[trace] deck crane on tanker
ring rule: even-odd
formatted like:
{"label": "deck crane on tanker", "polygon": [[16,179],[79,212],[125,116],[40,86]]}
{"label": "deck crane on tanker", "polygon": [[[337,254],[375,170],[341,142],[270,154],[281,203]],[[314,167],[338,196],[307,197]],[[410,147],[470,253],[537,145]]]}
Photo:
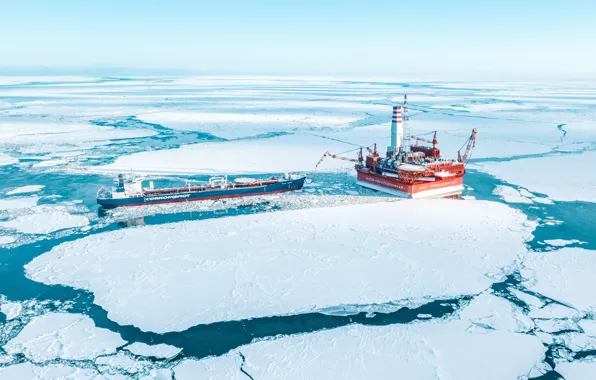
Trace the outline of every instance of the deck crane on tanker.
{"label": "deck crane on tanker", "polygon": [[[472,134],[465,144],[466,149],[463,155],[458,151],[458,161],[441,158],[441,153],[437,146],[437,132],[434,131],[433,141],[410,135],[407,123],[409,119],[407,109],[407,96],[404,96],[404,102],[403,107],[399,105],[394,106],[391,126],[391,145],[388,146],[386,156],[382,157],[377,151],[377,143],[372,150],[367,147],[367,156],[363,157],[363,147],[360,148],[357,158],[351,158],[326,152],[318,163],[316,167],[327,157],[354,162],[357,175],[357,183],[364,187],[406,198],[445,197],[460,197],[463,190],[463,179],[465,172],[465,166],[475,145],[477,130],[473,129]],[[431,146],[418,146],[419,140],[433,145]],[[414,145],[410,144],[411,139],[417,140]]]}

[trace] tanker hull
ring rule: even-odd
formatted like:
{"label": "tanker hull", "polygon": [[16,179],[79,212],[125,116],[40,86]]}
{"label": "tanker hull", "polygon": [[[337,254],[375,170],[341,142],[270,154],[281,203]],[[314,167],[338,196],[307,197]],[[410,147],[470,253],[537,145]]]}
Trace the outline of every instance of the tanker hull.
{"label": "tanker hull", "polygon": [[165,192],[150,194],[139,194],[131,196],[124,195],[120,196],[102,197],[98,197],[97,203],[107,209],[119,207],[148,205],[168,203],[172,203],[235,198],[273,194],[299,190],[303,187],[305,177],[301,177],[296,179],[280,180],[260,185],[257,184],[243,187],[235,187],[227,184],[218,188],[204,189],[197,191],[186,191],[183,187],[174,192]]}

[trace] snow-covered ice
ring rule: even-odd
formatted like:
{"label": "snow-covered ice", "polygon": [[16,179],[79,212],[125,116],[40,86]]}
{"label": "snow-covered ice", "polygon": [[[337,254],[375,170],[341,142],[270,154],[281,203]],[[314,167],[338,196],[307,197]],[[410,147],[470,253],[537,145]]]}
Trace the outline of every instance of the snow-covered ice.
{"label": "snow-covered ice", "polygon": [[8,355],[0,354],[0,364],[6,364],[11,362],[15,359],[14,358],[12,355]]}
{"label": "snow-covered ice", "polygon": [[524,203],[529,204],[533,203],[532,200],[527,197],[522,195],[520,191],[514,188],[509,186],[497,185],[493,193],[494,194],[500,196],[505,202],[510,203]]}
{"label": "snow-covered ice", "polygon": [[0,235],[0,245],[4,245],[12,243],[16,241],[15,237],[9,236]]}
{"label": "snow-covered ice", "polygon": [[175,356],[182,351],[181,349],[173,346],[164,344],[152,345],[145,344],[145,343],[136,342],[124,348],[129,351],[136,355],[144,356],[148,357],[165,358],[171,358]]}
{"label": "snow-covered ice", "polygon": [[[461,321],[441,321],[409,324],[396,324],[382,327],[353,325],[307,334],[303,334],[262,341],[240,347],[221,357],[212,357],[197,361],[184,361],[174,369],[177,380],[188,380],[200,378],[200,374],[207,374],[215,379],[244,379],[240,367],[254,379],[383,379],[398,377],[405,379],[434,379],[439,377],[446,380],[487,379],[515,379],[528,374],[544,355],[544,348],[540,340],[530,335],[513,333],[505,330],[495,330],[485,334],[472,334],[467,332],[468,324]],[[240,353],[247,359],[243,365]]]}
{"label": "snow-covered ice", "polygon": [[586,168],[594,167],[596,163],[596,150],[579,154],[556,155],[537,158],[529,158],[503,162],[487,163],[480,166],[481,170],[509,183],[524,187],[531,191],[546,194],[555,201],[579,201],[596,202],[596,176],[590,175],[586,172]]}
{"label": "snow-covered ice", "polygon": [[0,305],[0,312],[1,312],[6,315],[6,319],[9,320],[16,318],[21,315],[23,308],[21,304],[17,302],[7,302]]}
{"label": "snow-covered ice", "polygon": [[549,334],[556,333],[563,331],[579,331],[577,324],[573,320],[567,319],[556,319],[546,319],[545,320],[537,319],[534,320],[538,328],[544,332]]}
{"label": "snow-covered ice", "polygon": [[18,160],[6,154],[0,152],[0,166],[5,166],[14,164],[18,162]]}
{"label": "snow-covered ice", "polygon": [[156,133],[146,130],[118,129],[110,127],[100,126],[82,122],[41,122],[21,121],[17,122],[3,120],[0,124],[0,139],[4,143],[23,145],[36,144],[76,144],[88,142],[108,142],[110,140],[151,136]]}
{"label": "snow-covered ice", "polygon": [[524,261],[524,267],[520,272],[524,279],[524,284],[528,289],[581,310],[591,310],[596,311],[596,294],[592,290],[596,283],[596,278],[594,274],[596,270],[596,251],[573,248],[563,248],[556,251],[551,251],[529,255],[528,259]]}
{"label": "snow-covered ice", "polygon": [[577,310],[555,303],[551,303],[539,308],[533,309],[529,312],[528,316],[532,318],[541,318],[545,319],[560,318],[572,318],[579,314]]}
{"label": "snow-covered ice", "polygon": [[34,362],[42,362],[57,359],[80,360],[90,359],[102,355],[114,353],[118,347],[126,343],[119,335],[106,329],[97,328],[89,317],[80,314],[62,313],[48,313],[32,319],[15,338],[11,339],[4,347],[5,351],[10,354],[22,353],[30,360]]}
{"label": "snow-covered ice", "polygon": [[586,244],[586,242],[580,241],[575,239],[571,240],[557,239],[552,239],[548,240],[544,240],[544,244],[545,243],[552,246],[558,247],[562,247],[567,245],[580,244]]}
{"label": "snow-covered ice", "polygon": [[89,219],[83,215],[73,215],[64,211],[46,211],[48,212],[43,212],[18,216],[14,219],[4,222],[0,222],[0,227],[2,228],[16,230],[23,233],[32,234],[48,234],[63,229],[87,226],[89,223]]}
{"label": "snow-covered ice", "polygon": [[[197,144],[185,146],[177,149],[143,152],[120,157],[112,164],[94,168],[93,171],[108,172],[169,173],[229,174],[275,173],[313,171],[317,163],[326,151],[342,151],[355,149],[349,145],[316,136],[296,135],[286,135],[265,139],[255,139]],[[348,162],[329,159],[321,164],[320,169],[348,168],[354,165]]]}
{"label": "snow-covered ice", "polygon": [[172,380],[173,375],[172,370],[165,368],[161,368],[159,369],[155,369],[151,370],[149,375],[139,378],[139,380]]}
{"label": "snow-covered ice", "polygon": [[[139,118],[146,122],[158,124],[174,129],[207,132],[228,139],[279,131],[291,131],[303,129],[319,129],[333,127],[344,127],[355,121],[366,117],[365,109],[353,114],[330,114],[329,109],[322,111],[313,109],[314,106],[332,106],[331,102],[322,102],[318,104],[311,102],[305,102],[303,106],[310,109],[302,113],[287,109],[289,104],[284,104],[272,109],[276,105],[270,101],[265,103],[262,109],[238,110],[242,112],[207,112],[185,111],[174,111],[156,112],[139,115]],[[246,106],[247,102],[237,105],[238,108]],[[375,105],[368,105],[367,109],[374,109]],[[219,109],[226,106],[222,104]]]}
{"label": "snow-covered ice", "polygon": [[247,378],[245,374],[241,372],[242,360],[240,356],[237,352],[233,352],[226,355],[218,357],[211,357],[200,360],[184,360],[173,369],[177,380],[190,380],[199,379],[222,380],[244,380]]}
{"label": "snow-covered ice", "polygon": [[68,163],[68,161],[63,159],[50,159],[52,160],[48,160],[42,161],[38,163],[33,164],[32,167],[37,168],[53,167],[55,166],[64,165]]}
{"label": "snow-covered ice", "polygon": [[4,199],[0,199],[0,210],[11,210],[28,208],[32,207],[36,205],[40,197],[34,196],[30,196],[28,197],[12,198]]}
{"label": "snow-covered ice", "polygon": [[532,295],[518,290],[513,288],[511,288],[508,290],[520,300],[527,304],[529,306],[535,308],[539,308],[544,306],[544,303],[538,298]]}
{"label": "snow-covered ice", "polygon": [[102,356],[96,359],[95,363],[101,370],[112,371],[116,370],[125,372],[131,374],[135,374],[142,370],[145,367],[151,363],[147,361],[139,361],[127,355],[123,352],[119,352],[118,354],[114,355],[106,356]]}
{"label": "snow-covered ice", "polygon": [[584,319],[580,321],[579,320],[578,324],[584,332],[588,336],[596,338],[596,320],[590,319]]}
{"label": "snow-covered ice", "polygon": [[[529,240],[534,227],[523,214],[499,203],[481,201],[419,200],[268,213],[120,230],[91,236],[59,245],[26,265],[26,274],[34,280],[49,284],[62,284],[90,290],[95,294],[94,302],[106,309],[110,319],[124,325],[132,324],[142,329],[156,332],[181,331],[194,325],[221,321],[310,312],[341,305],[380,304],[392,301],[446,298],[478,293],[489,287],[495,278],[501,278],[501,269],[512,264],[518,256],[526,253],[524,242]],[[182,293],[186,297],[171,297]]]}
{"label": "snow-covered ice", "polygon": [[41,190],[46,186],[43,185],[26,185],[28,186],[19,187],[10,191],[5,194],[8,195],[24,194],[37,192]]}
{"label": "snow-covered ice", "polygon": [[100,380],[105,379],[96,371],[90,368],[81,368],[69,366],[61,364],[51,364],[44,366],[40,366],[27,362],[5,367],[0,367],[0,380]]}
{"label": "snow-covered ice", "polygon": [[557,362],[556,367],[557,372],[563,376],[565,380],[586,380],[593,379],[596,372],[596,361],[575,361],[571,362]]}
{"label": "snow-covered ice", "polygon": [[469,323],[468,331],[479,333],[487,333],[494,330],[517,332],[529,332],[534,326],[532,320],[524,314],[520,308],[503,298],[495,296],[489,292],[485,292],[472,300],[459,314],[461,320]]}

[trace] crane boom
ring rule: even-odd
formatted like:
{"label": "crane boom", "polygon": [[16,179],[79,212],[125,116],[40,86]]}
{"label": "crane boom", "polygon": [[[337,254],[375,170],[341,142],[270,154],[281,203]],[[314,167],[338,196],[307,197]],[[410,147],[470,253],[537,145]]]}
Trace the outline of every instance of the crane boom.
{"label": "crane boom", "polygon": [[332,154],[329,151],[324,154],[314,168],[318,168],[318,167],[325,158],[326,157],[330,157],[336,159],[348,161],[353,162],[362,162],[363,158],[362,153],[362,149],[361,147],[358,156],[358,158],[353,158]]}
{"label": "crane boom", "polygon": [[475,145],[477,130],[475,127],[472,131],[472,133],[467,142],[466,149],[464,155],[462,156],[460,151],[458,151],[458,162],[462,162],[466,165],[470,155],[470,154]]}

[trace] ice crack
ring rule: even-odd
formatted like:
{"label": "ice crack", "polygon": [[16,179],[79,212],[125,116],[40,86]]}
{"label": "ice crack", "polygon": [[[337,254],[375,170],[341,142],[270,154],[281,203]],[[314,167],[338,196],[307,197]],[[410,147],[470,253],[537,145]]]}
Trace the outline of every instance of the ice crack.
{"label": "ice crack", "polygon": [[245,356],[241,353],[243,352],[239,352],[239,355],[242,361],[242,363],[240,367],[240,371],[252,380],[254,380],[254,379],[243,367],[246,361]]}

